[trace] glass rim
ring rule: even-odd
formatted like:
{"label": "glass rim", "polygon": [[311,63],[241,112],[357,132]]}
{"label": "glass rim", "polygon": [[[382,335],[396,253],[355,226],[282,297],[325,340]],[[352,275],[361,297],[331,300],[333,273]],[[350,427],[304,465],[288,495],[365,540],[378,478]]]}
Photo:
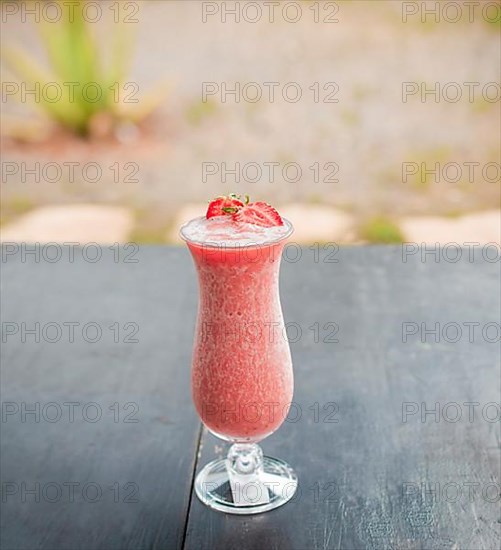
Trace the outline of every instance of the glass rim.
{"label": "glass rim", "polygon": [[254,242],[243,244],[237,242],[225,241],[215,242],[217,241],[202,241],[188,238],[183,232],[187,225],[193,221],[199,219],[204,218],[204,216],[199,216],[184,223],[179,229],[178,233],[181,239],[188,244],[192,244],[203,247],[214,248],[216,249],[221,247],[238,249],[243,248],[255,248],[267,246],[274,244],[277,244],[290,237],[294,231],[294,225],[286,218],[282,216],[282,219],[288,227],[287,232],[279,237],[262,242]]}

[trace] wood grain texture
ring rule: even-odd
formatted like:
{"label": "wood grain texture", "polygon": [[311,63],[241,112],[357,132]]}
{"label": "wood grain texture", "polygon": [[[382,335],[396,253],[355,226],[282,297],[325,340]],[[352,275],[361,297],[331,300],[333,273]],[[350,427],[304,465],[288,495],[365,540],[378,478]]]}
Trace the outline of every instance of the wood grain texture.
{"label": "wood grain texture", "polygon": [[[417,334],[402,342],[402,322],[424,322],[431,328],[438,323],[499,322],[500,309],[499,266],[476,257],[476,262],[435,263],[431,257],[425,264],[413,257],[403,264],[400,248],[377,248],[340,249],[337,263],[324,263],[325,253],[316,264],[312,252],[305,248],[300,262],[283,264],[281,292],[286,322],[299,324],[303,336],[292,346],[295,371],[295,400],[303,414],[297,422],[287,422],[262,444],[265,454],[285,459],[296,469],[301,486],[297,498],[283,507],[260,516],[236,517],[213,512],[194,499],[191,508],[186,541],[187,550],[221,548],[258,549],[430,549],[493,550],[500,547],[501,515],[499,504],[500,458],[500,423],[486,421],[479,406],[471,423],[464,402],[499,403],[500,366],[500,343],[487,343],[478,333],[471,344],[467,334],[455,343],[429,337],[423,343]],[[226,446],[204,431],[198,469],[217,456],[225,455]],[[406,402],[430,409],[439,403],[438,423],[433,416],[409,415],[403,423],[402,404]],[[323,341],[330,331],[321,331],[318,344],[311,329],[315,322],[339,324],[338,343]],[[449,402],[462,406],[462,418],[454,423],[455,405],[444,410]],[[496,417],[496,408],[489,408],[490,417]],[[456,339],[451,330],[446,339]]]}
{"label": "wood grain texture", "polygon": [[[68,549],[181,548],[183,539],[200,425],[190,400],[189,369],[196,298],[196,281],[189,274],[191,260],[184,250],[143,248],[137,255],[138,263],[114,263],[111,250],[96,264],[83,261],[81,254],[76,254],[74,263],[20,262],[18,256],[2,265],[2,321],[28,324],[58,322],[98,323],[103,330],[101,341],[86,343],[77,327],[73,344],[66,337],[55,343],[35,342],[33,336],[26,335],[26,342],[22,344],[20,334],[9,336],[2,346],[2,403],[35,404],[58,403],[64,412],[60,421],[51,422],[44,419],[57,417],[56,407],[41,409],[39,421],[31,414],[22,421],[21,413],[7,416],[2,425],[2,549]],[[137,323],[139,343],[124,343],[131,330],[122,330],[126,322]],[[40,483],[40,502],[35,502],[35,495],[21,493],[23,482],[28,490],[36,488],[35,482]],[[83,406],[91,402],[98,404],[103,414],[98,422],[88,421],[97,414],[97,407],[87,408],[83,418]],[[109,326],[119,322],[122,331],[116,344]],[[66,402],[76,402],[74,422],[70,422]],[[68,483],[78,483],[71,503]],[[11,491],[17,487],[18,494],[5,495],[6,482]],[[97,502],[85,501],[96,499],[98,487],[103,491]],[[88,486],[84,495],[84,483],[98,484]],[[119,403],[119,410],[108,408]],[[58,486],[63,492],[58,501]]]}
{"label": "wood grain texture", "polygon": [[[428,323],[500,322],[500,267],[476,257],[476,262],[420,262],[416,256],[403,264],[399,248],[369,247],[341,249],[335,257],[340,263],[328,263],[325,252],[316,263],[312,249],[304,248],[299,262],[283,262],[281,293],[286,321],[300,326],[303,335],[292,346],[295,369],[295,402],[302,418],[287,422],[262,445],[266,453],[288,460],[297,471],[300,482],[298,497],[280,509],[259,516],[239,517],[212,512],[190,494],[200,426],[191,403],[189,368],[197,299],[195,273],[186,250],[148,246],[140,250],[138,264],[113,263],[112,255],[93,265],[76,257],[75,263],[22,263],[17,256],[2,265],[2,322],[95,322],[104,328],[102,340],[92,345],[75,336],[75,342],[35,343],[32,337],[9,336],[2,346],[2,403],[98,403],[103,417],[95,424],[82,418],[81,407],[75,409],[75,421],[37,422],[29,414],[23,423],[20,413],[7,416],[2,423],[2,549],[105,549],[112,548],[263,549],[361,549],[492,550],[500,547],[501,514],[495,492],[500,486],[500,426],[483,418],[480,405],[471,423],[464,405],[459,422],[445,421],[442,408],[449,403],[499,403],[499,343],[488,343],[479,335],[470,343],[467,334],[455,343],[411,336],[402,343],[402,322]],[[226,445],[204,432],[196,468],[225,453]],[[137,322],[139,344],[115,343],[109,325]],[[402,403],[441,407],[439,421],[413,413],[403,422]],[[65,497],[52,504],[50,483],[80,482],[72,503]],[[99,485],[104,493],[98,503],[86,502],[80,487],[89,481]],[[37,481],[48,490],[38,503],[31,494],[20,495],[23,481],[29,491]],[[123,405],[136,402],[138,423],[123,423]],[[123,502],[132,492],[123,489],[128,481],[138,485],[138,502]],[[6,496],[5,483],[15,483],[19,493]],[[113,403],[120,403],[120,421],[115,423]],[[114,502],[113,483],[120,484],[119,502]],[[319,322],[319,343],[310,327]],[[332,336],[332,326],[325,323],[337,323],[340,332]],[[463,493],[454,501],[457,486]],[[468,488],[476,490],[470,500]]]}

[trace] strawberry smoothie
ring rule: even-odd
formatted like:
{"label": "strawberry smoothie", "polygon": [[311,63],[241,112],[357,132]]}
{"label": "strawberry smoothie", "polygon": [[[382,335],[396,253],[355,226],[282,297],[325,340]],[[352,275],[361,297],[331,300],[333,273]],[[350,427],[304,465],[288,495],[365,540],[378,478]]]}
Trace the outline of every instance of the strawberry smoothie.
{"label": "strawberry smoothie", "polygon": [[244,206],[242,202],[232,199],[234,203],[226,203],[218,206],[221,212],[192,220],[181,229],[181,235],[186,241],[194,260],[198,275],[200,296],[192,365],[192,390],[195,406],[205,425],[219,437],[234,442],[257,442],[274,432],[282,423],[287,415],[293,394],[293,376],[291,359],[280,302],[278,282],[281,255],[286,239],[292,232],[292,224],[278,217],[279,222],[272,218],[277,211],[267,212],[265,203],[258,203],[255,209]]}

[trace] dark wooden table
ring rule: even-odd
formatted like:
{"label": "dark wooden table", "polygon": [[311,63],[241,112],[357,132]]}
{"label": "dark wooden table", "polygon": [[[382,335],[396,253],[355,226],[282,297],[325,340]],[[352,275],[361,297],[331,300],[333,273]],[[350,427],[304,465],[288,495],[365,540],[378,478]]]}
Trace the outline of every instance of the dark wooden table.
{"label": "dark wooden table", "polygon": [[144,247],[130,257],[138,263],[124,262],[124,252],[102,248],[102,258],[94,264],[77,249],[72,263],[65,248],[60,260],[50,264],[48,249],[39,259],[15,253],[2,260],[2,497],[1,550],[22,549],[370,549],[496,549],[500,547],[500,350],[498,326],[500,313],[500,264],[487,261],[478,250],[472,263],[465,250],[457,263],[412,254],[404,263],[400,247],[343,248],[334,256],[305,247],[297,262],[292,248],[282,268],[281,292],[295,366],[295,410],[279,431],[263,443],[264,452],[286,459],[296,469],[300,482],[298,496],[284,507],[262,515],[236,517],[214,512],[203,506],[192,493],[194,474],[208,461],[225,453],[225,446],[202,429],[190,399],[190,359],[197,298],[196,278],[188,252],[180,248]]}

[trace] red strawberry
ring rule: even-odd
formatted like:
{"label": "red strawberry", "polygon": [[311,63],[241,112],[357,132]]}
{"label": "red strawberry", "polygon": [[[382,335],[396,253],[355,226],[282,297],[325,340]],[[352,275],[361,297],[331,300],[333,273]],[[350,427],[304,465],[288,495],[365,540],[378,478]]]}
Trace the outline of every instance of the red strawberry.
{"label": "red strawberry", "polygon": [[244,206],[244,203],[240,201],[238,196],[234,194],[230,194],[229,196],[222,196],[218,197],[209,203],[208,209],[206,215],[207,219],[218,216],[229,215],[237,213],[240,208]]}
{"label": "red strawberry", "polygon": [[284,225],[282,218],[274,208],[265,202],[255,202],[246,205],[241,208],[235,213],[233,215],[233,219],[238,222],[244,222],[266,227],[279,226]]}

